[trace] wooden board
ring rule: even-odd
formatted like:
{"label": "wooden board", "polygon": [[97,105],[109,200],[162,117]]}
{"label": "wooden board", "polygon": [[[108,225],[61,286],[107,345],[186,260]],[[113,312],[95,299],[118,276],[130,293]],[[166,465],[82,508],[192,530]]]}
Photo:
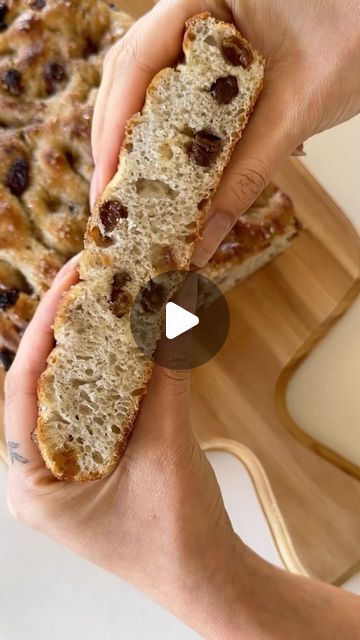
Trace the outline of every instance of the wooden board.
{"label": "wooden board", "polygon": [[[350,474],[359,475],[359,469],[305,436],[297,425],[293,425],[286,411],[284,397],[290,373],[331,325],[346,310],[360,290],[360,246],[357,234],[336,206],[296,159],[288,162],[275,180],[293,199],[304,230],[285,254],[230,293],[228,299],[231,311],[231,329],[227,343],[221,353],[207,365],[193,372],[192,418],[195,430],[205,448],[220,448],[234,453],[233,443],[240,443],[249,449],[263,468],[282,516],[296,556],[306,573],[326,581],[339,584],[360,567],[360,482]],[[288,567],[294,567],[286,538],[275,530],[277,516],[269,510],[268,499],[262,502],[282,556]],[[251,463],[246,465],[257,487],[259,473]],[[332,459],[336,465],[325,460],[319,453]],[[223,439],[221,447],[215,445],[219,438]]]}
{"label": "wooden board", "polygon": [[[360,483],[338,466],[356,475],[359,470],[309,438],[289,418],[283,401],[286,385],[293,369],[350,303],[359,290],[359,244],[357,236],[340,211],[301,166],[297,161],[287,163],[276,182],[293,198],[305,230],[287,253],[231,293],[229,299],[232,317],[231,332],[226,346],[219,356],[203,368],[193,372],[193,423],[204,448],[229,451],[245,464],[252,478],[281,556],[289,569],[339,584],[360,567]],[[123,1],[123,8],[138,17],[153,5],[152,0]],[[6,449],[1,437],[0,424],[0,454],[6,459]],[[334,461],[338,468],[316,454],[321,453]]]}
{"label": "wooden board", "polygon": [[[304,230],[286,253],[230,293],[228,299],[231,311],[231,331],[225,348],[212,362],[192,373],[193,394],[192,401],[193,425],[204,448],[223,450],[237,456],[250,473],[282,559],[290,570],[339,584],[360,567],[360,483],[355,478],[320,457],[316,452],[329,455],[337,465],[356,473],[349,463],[326,451],[300,431],[298,426],[292,425],[285,408],[284,397],[290,373],[337,318],[349,305],[360,289],[359,241],[356,233],[335,205],[297,161],[288,161],[276,180],[293,199]],[[0,453],[6,460],[6,450],[0,424]]]}

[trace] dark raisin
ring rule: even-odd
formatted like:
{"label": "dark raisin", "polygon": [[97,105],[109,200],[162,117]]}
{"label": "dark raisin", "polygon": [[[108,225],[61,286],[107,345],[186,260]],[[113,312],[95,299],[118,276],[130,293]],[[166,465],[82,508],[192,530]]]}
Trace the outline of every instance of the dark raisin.
{"label": "dark raisin", "polygon": [[12,194],[18,197],[25,191],[28,185],[29,181],[29,167],[27,161],[21,158],[14,161],[9,170],[7,175],[6,186],[8,187]]}
{"label": "dark raisin", "polygon": [[213,96],[219,105],[228,104],[239,94],[239,87],[237,77],[229,75],[231,76],[218,78],[213,84],[210,90]]}
{"label": "dark raisin", "polygon": [[121,271],[123,272],[116,273],[113,278],[112,282],[111,297],[111,302],[116,302],[119,296],[124,292],[124,288],[131,282],[131,278],[130,274],[125,271]]}
{"label": "dark raisin", "polygon": [[110,237],[104,236],[102,235],[100,230],[98,226],[94,226],[90,231],[89,234],[91,238],[96,244],[98,246],[103,248],[107,248],[113,245],[113,241]]}
{"label": "dark raisin", "polygon": [[222,43],[222,52],[225,58],[228,62],[234,66],[241,66],[246,69],[252,61],[252,53],[243,41],[239,37],[235,36],[231,36],[224,39]]}
{"label": "dark raisin", "polygon": [[117,301],[111,304],[111,309],[115,316],[121,319],[125,314],[129,312],[132,304],[132,298],[130,294],[125,291],[118,299]]}
{"label": "dark raisin", "polygon": [[7,26],[5,20],[5,18],[8,12],[8,8],[5,2],[0,2],[0,31],[4,31],[5,30]]}
{"label": "dark raisin", "polygon": [[83,55],[85,57],[89,57],[98,53],[99,51],[99,45],[90,38],[87,38],[87,39],[84,46]]}
{"label": "dark raisin", "polygon": [[71,168],[74,168],[76,161],[74,155],[70,150],[66,150],[64,153],[64,155],[68,163]]}
{"label": "dark raisin", "polygon": [[19,290],[15,288],[6,288],[0,287],[0,310],[4,310],[11,306],[15,305],[18,299],[19,295]]}
{"label": "dark raisin", "polygon": [[216,159],[221,152],[222,144],[221,138],[208,132],[203,130],[195,134],[192,144],[189,150],[190,157],[199,165],[203,167],[209,167]]}
{"label": "dark raisin", "polygon": [[160,310],[165,304],[167,300],[167,293],[165,288],[163,285],[152,280],[143,291],[142,295],[141,302],[143,309],[147,312],[155,312]]}
{"label": "dark raisin", "polygon": [[30,8],[34,10],[42,10],[46,5],[46,0],[32,0],[30,4]]}
{"label": "dark raisin", "polygon": [[0,351],[0,363],[4,368],[7,372],[9,370],[12,364],[15,357],[15,354],[11,351],[7,349],[4,349]]}
{"label": "dark raisin", "polygon": [[18,96],[22,93],[23,89],[22,84],[22,75],[18,70],[14,69],[10,69],[4,74],[3,81],[9,93],[14,96]]}
{"label": "dark raisin", "polygon": [[131,276],[127,272],[123,271],[118,273],[114,275],[112,282],[111,295],[110,299],[111,301],[111,309],[114,314],[119,318],[123,317],[130,309],[132,303],[132,299],[130,294],[124,291],[124,289],[131,281]]}
{"label": "dark raisin", "polygon": [[101,206],[99,213],[101,221],[103,224],[106,231],[112,231],[117,225],[120,220],[128,218],[128,213],[126,207],[118,200],[104,202]]}
{"label": "dark raisin", "polygon": [[56,62],[49,62],[44,68],[43,74],[45,82],[46,88],[47,93],[50,94],[54,92],[57,85],[63,81],[66,77],[65,68],[60,64]]}

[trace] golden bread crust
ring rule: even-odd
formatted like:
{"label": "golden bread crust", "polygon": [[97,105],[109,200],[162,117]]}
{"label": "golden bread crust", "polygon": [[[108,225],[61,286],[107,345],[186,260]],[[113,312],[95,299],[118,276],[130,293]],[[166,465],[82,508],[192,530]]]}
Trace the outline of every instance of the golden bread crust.
{"label": "golden bread crust", "polygon": [[[93,169],[90,139],[92,112],[96,94],[100,81],[104,55],[108,48],[125,33],[132,23],[131,17],[118,9],[121,3],[101,0],[1,0],[0,25],[0,263],[7,268],[0,270],[0,359],[8,369],[24,330],[39,301],[65,260],[81,251],[89,210],[88,199],[89,183]],[[14,281],[15,273],[21,277],[17,287],[9,285],[9,279]]]}
{"label": "golden bread crust", "polygon": [[[200,234],[203,221],[224,169],[253,109],[262,86],[264,63],[260,55],[242,38],[233,25],[218,22],[207,13],[188,21],[184,42],[185,61],[173,69],[162,70],[149,85],[143,110],[129,121],[120,155],[118,171],[98,201],[89,219],[80,271],[80,282],[65,295],[55,323],[56,347],[49,356],[47,368],[39,382],[39,418],[36,439],[47,466],[57,478],[83,482],[108,475],[118,463],[124,451],[153,367],[135,347],[130,330],[130,305],[139,290],[157,271],[158,266],[153,257],[153,249],[170,242],[178,269],[189,269],[194,245]],[[237,84],[233,99],[227,101],[212,94],[211,86],[230,69]],[[236,40],[236,46],[250,57],[248,63],[233,63],[222,55],[222,45],[226,38]],[[201,52],[211,46],[217,47],[213,65],[198,63],[199,43],[212,33],[214,44],[204,44]],[[182,107],[185,96],[196,103],[196,109],[189,111],[189,102]],[[186,210],[185,203],[190,183],[196,196],[189,195]],[[224,130],[224,118],[231,115],[228,129]],[[163,153],[164,148],[171,151],[170,162]],[[208,91],[200,91],[200,83],[209,86]],[[119,301],[119,312],[112,304]]]}

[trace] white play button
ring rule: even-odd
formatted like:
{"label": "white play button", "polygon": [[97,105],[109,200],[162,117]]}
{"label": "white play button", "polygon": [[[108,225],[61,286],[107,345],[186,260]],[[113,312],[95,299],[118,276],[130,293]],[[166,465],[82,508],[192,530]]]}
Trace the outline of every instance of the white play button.
{"label": "white play button", "polygon": [[176,338],[199,324],[199,318],[195,315],[191,313],[174,303],[171,302],[166,305],[166,337],[171,340]]}
{"label": "white play button", "polygon": [[148,360],[162,367],[178,371],[190,370],[201,366],[211,360],[222,348],[228,336],[230,325],[230,315],[227,303],[220,290],[208,279],[199,273],[178,270],[160,274],[147,282],[142,286],[133,302],[131,310],[131,331],[136,345]]}

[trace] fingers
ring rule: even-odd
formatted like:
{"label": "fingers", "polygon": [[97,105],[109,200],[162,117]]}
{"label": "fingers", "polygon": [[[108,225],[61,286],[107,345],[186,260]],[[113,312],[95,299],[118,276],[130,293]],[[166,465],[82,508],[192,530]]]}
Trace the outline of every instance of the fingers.
{"label": "fingers", "polygon": [[229,19],[231,15],[224,2],[220,0],[161,0],[152,11],[145,15],[109,53],[105,62],[102,80],[95,108],[92,132],[92,140],[93,154],[96,167],[93,180],[91,197],[93,205],[97,196],[101,193],[116,170],[119,152],[123,138],[125,125],[129,118],[141,109],[144,103],[146,88],[157,72],[167,66],[174,64],[180,54],[185,21],[198,12],[211,11],[220,18]]}
{"label": "fingers", "polygon": [[[190,376],[188,370],[191,365],[192,355],[192,337],[191,332],[187,331],[173,339],[164,337],[158,342],[155,357],[156,364],[148,390],[142,404],[140,413],[136,421],[135,436],[132,441],[146,438],[152,446],[156,443],[168,444],[171,448],[176,444],[178,435],[185,436],[191,433],[189,411]],[[180,283],[176,282],[176,294],[171,300],[191,313],[196,313],[198,289],[198,279],[194,274],[190,274]]]}
{"label": "fingers", "polygon": [[206,219],[202,234],[202,238],[196,247],[193,258],[194,265],[198,267],[205,266],[234,225],[236,221],[254,202],[270,181],[281,163],[298,147],[302,134],[296,126],[296,113],[292,106],[286,98],[286,93],[282,93],[279,86],[277,91],[270,92],[264,91],[259,100],[253,114],[241,140],[235,150],[232,158],[224,174],[219,188],[212,203],[211,209]]}
{"label": "fingers", "polygon": [[31,434],[36,427],[38,411],[37,398],[37,385],[39,377],[46,366],[46,360],[53,346],[53,333],[52,326],[61,297],[66,290],[77,281],[78,277],[77,267],[79,262],[79,255],[66,264],[57,276],[51,288],[40,303],[33,319],[25,332],[13,364],[6,377],[5,384],[5,432],[8,445],[10,468],[17,471],[22,470],[26,473],[32,472],[35,468],[45,470],[44,464],[37,448],[31,439]]}
{"label": "fingers", "polygon": [[[157,347],[155,358],[157,364],[154,369],[147,393],[142,403],[141,410],[136,423],[136,432],[140,438],[146,437],[152,445],[156,443],[168,443],[171,447],[176,443],[178,434],[187,435],[191,432],[189,411],[190,395],[190,377],[188,369],[190,365],[192,352],[192,339],[191,332],[187,331],[173,340],[166,338],[160,340]],[[173,300],[185,309],[195,313],[198,290],[197,277],[191,273],[182,283]]]}
{"label": "fingers", "polygon": [[179,432],[185,432],[190,429],[189,405],[190,389],[190,376],[188,371],[176,371],[155,365],[147,394],[144,399],[135,425],[134,438],[141,439],[142,447],[145,440],[155,447],[162,443],[173,441]]}

